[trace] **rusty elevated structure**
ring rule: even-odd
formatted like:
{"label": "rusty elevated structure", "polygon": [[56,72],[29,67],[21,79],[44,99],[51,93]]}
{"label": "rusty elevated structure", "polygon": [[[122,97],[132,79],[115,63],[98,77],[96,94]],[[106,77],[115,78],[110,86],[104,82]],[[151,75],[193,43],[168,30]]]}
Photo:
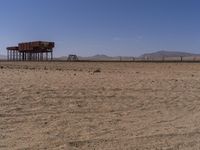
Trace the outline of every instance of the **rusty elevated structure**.
{"label": "rusty elevated structure", "polygon": [[44,61],[53,60],[53,48],[55,47],[55,43],[53,42],[37,41],[32,42],[20,43],[17,45],[19,46],[7,47],[7,60],[12,61]]}

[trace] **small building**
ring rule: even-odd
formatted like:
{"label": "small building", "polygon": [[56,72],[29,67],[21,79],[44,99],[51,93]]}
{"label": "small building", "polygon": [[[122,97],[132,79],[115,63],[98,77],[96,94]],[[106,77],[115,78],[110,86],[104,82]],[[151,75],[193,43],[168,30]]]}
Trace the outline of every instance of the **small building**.
{"label": "small building", "polygon": [[17,45],[19,46],[7,47],[7,60],[12,61],[44,61],[53,60],[53,48],[55,47],[55,43],[53,42],[37,41],[32,42],[20,43]]}

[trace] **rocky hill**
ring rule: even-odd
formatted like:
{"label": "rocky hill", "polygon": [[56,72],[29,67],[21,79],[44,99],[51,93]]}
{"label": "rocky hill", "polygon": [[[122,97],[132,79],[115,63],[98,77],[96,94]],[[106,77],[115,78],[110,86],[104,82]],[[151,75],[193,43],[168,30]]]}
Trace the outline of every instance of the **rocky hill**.
{"label": "rocky hill", "polygon": [[193,57],[193,56],[195,57],[200,56],[200,54],[196,54],[184,52],[172,51],[158,51],[156,52],[143,54],[143,55],[139,57],[141,58],[151,58],[155,59],[165,57],[165,58],[170,57]]}

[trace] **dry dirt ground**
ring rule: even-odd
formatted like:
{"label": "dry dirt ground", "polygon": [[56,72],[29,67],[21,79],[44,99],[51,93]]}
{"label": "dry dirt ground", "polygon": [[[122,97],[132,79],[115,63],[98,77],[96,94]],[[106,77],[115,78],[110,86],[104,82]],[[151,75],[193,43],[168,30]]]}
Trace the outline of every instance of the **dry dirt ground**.
{"label": "dry dirt ground", "polygon": [[26,62],[0,62],[0,150],[36,150],[40,149],[65,150],[103,150],[165,150],[200,150],[200,64],[152,63],[70,63],[48,62],[50,63]]}

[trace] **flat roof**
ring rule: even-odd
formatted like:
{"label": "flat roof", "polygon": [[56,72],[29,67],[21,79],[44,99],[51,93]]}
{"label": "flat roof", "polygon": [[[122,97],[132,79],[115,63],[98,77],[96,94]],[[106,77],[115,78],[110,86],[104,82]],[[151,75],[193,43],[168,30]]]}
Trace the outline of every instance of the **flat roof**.
{"label": "flat roof", "polygon": [[54,42],[40,41],[33,41],[31,42],[27,42],[19,43],[18,46],[15,46],[7,47],[7,50],[15,50],[21,52],[47,52],[52,51],[55,46],[55,43]]}

